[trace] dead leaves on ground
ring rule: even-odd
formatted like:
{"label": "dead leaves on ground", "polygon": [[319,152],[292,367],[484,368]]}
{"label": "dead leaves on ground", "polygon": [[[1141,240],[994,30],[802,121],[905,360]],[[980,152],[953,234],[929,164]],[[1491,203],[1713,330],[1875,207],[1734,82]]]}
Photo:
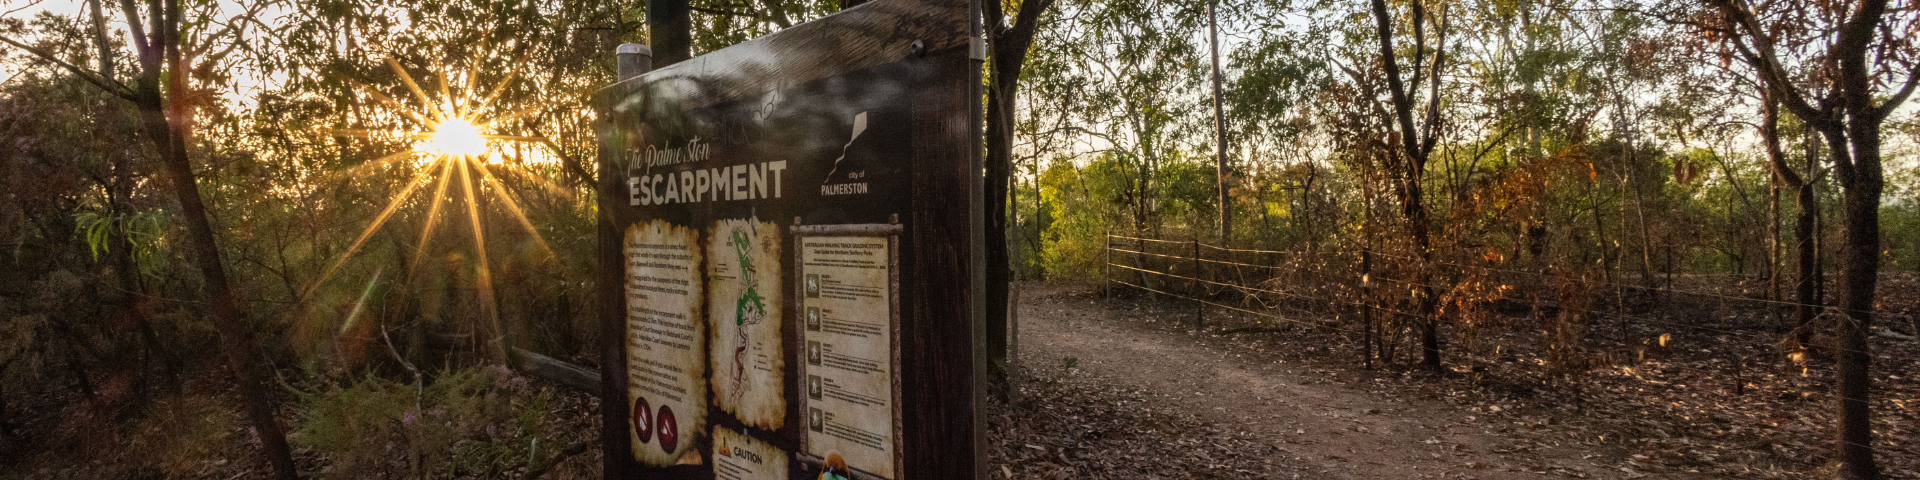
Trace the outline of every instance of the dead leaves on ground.
{"label": "dead leaves on ground", "polygon": [[[1548,364],[1541,331],[1486,331],[1469,345],[1450,338],[1446,358],[1451,370],[1438,376],[1411,366],[1418,347],[1400,345],[1398,363],[1371,372],[1360,368],[1362,345],[1356,328],[1285,328],[1245,335],[1209,336],[1203,342],[1254,359],[1298,362],[1336,384],[1344,384],[1385,397],[1420,397],[1443,400],[1481,418],[1491,432],[1514,439],[1518,448],[1559,446],[1617,453],[1620,473],[1629,477],[1691,473],[1720,478],[1817,478],[1828,473],[1835,429],[1831,361],[1799,362],[1770,348],[1778,339],[1753,312],[1728,312],[1718,305],[1690,305],[1687,312],[1713,314],[1685,319],[1713,327],[1713,331],[1692,331],[1654,324],[1598,321],[1587,335],[1586,348],[1612,354],[1610,360],[1578,373],[1555,372]],[[1920,343],[1894,338],[1875,338],[1873,402],[1876,458],[1887,478],[1920,478],[1920,384],[1913,379],[1920,367]],[[1150,320],[1155,310],[1188,311],[1179,301],[1139,298],[1119,300],[1108,307],[1126,313],[1116,317],[1167,334],[1186,334],[1193,324]],[[1882,310],[1911,314],[1920,308],[1920,290],[1883,290]],[[1259,326],[1257,317],[1215,313],[1207,314],[1207,327],[1218,330]],[[1914,328],[1904,317],[1889,316],[1879,324],[1900,333]],[[1091,302],[1094,297],[1080,293],[1055,296],[1052,301]],[[1920,277],[1893,275],[1888,285],[1917,285]],[[1727,294],[1739,294],[1740,285],[1726,285]]]}
{"label": "dead leaves on ground", "polygon": [[1306,462],[1245,432],[1233,431],[1201,420],[1196,417],[1150,406],[1145,392],[1113,386],[1070,368],[1057,368],[1022,380],[1016,404],[1009,409],[997,393],[988,406],[990,443],[988,477],[996,479],[1186,479],[1297,478],[1312,477],[1296,466]]}

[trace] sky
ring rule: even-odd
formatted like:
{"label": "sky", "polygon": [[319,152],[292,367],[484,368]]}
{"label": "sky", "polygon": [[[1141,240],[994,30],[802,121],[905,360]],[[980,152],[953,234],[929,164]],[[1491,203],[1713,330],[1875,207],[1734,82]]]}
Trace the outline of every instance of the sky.
{"label": "sky", "polygon": [[[87,3],[83,0],[0,0],[0,17],[28,20],[44,12],[51,12],[78,18],[87,18]],[[242,12],[244,8],[241,3],[233,0],[219,0],[221,11],[227,14]],[[10,65],[0,62],[0,81],[4,81],[19,73]],[[279,15],[279,8],[270,8],[262,14],[264,22],[271,25]],[[125,35],[125,25],[109,18],[107,28],[117,30],[119,34]],[[110,14],[116,13],[120,10],[109,5],[107,9]]]}
{"label": "sky", "polygon": [[[0,17],[8,18],[29,19],[43,11],[68,12],[77,12],[82,3],[69,0],[0,0]],[[6,63],[0,63],[0,83],[8,80],[18,73],[14,66]]]}

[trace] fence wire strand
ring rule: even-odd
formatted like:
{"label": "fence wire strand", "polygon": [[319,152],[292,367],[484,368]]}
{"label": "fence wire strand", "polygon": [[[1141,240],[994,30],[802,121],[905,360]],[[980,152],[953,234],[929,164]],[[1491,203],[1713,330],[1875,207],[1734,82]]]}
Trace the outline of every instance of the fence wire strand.
{"label": "fence wire strand", "polygon": [[[1849,312],[1864,313],[1882,318],[1915,320],[1919,315],[1879,311],[1861,311],[1833,305],[1821,305],[1601,281],[1575,280],[1563,275],[1427,259],[1409,255],[1379,252],[1369,252],[1374,255],[1454,268],[1525,275],[1550,281],[1577,282],[1618,291],[1625,289],[1655,293],[1686,295],[1720,300],[1720,308],[1726,308],[1729,302],[1743,302],[1781,307],[1811,307],[1820,311],[1819,316]],[[1204,258],[1197,249],[1202,248],[1225,252],[1313,257],[1336,257],[1358,266],[1359,261],[1352,252],[1311,252],[1228,248],[1189,240],[1182,241],[1108,235],[1109,259],[1113,252],[1219,265],[1268,269],[1278,271],[1302,268],[1297,265],[1266,265]],[[1229,288],[1256,299],[1265,294],[1335,306],[1355,307],[1415,318],[1424,316],[1374,305],[1364,298],[1360,301],[1338,300],[1340,294],[1321,297],[1204,279],[1172,273],[1170,262],[1168,272],[1107,261],[1106,266],[1200,284]],[[1625,322],[1733,337],[1750,336],[1753,332],[1695,324],[1631,314],[1618,308],[1613,310],[1587,309],[1584,313],[1593,317],[1588,323],[1599,321],[1599,317],[1609,316],[1622,321],[1620,342],[1622,347],[1631,346],[1634,333],[1627,328]],[[1220,303],[1132,283],[1109,276],[1106,281],[1148,292],[1265,318],[1311,326],[1319,324]],[[1375,281],[1411,286],[1433,286],[1427,283],[1411,281],[1365,272],[1356,275],[1359,287]],[[1165,254],[1149,252],[1147,243],[1193,246],[1192,254]],[[1271,309],[1285,309],[1309,317],[1318,314],[1310,310],[1282,303],[1268,305],[1262,300],[1261,305]],[[1740,355],[1729,363],[1731,367],[1744,370],[1754,355]],[[1537,300],[1501,295],[1489,300],[1528,303]],[[1836,352],[1875,354],[1871,351],[1835,346],[1827,347]],[[1113,243],[1112,238],[1141,242],[1135,245]],[[1736,382],[1747,383],[1746,374],[1735,373]],[[1758,345],[1759,351],[1768,351],[1772,345]],[[1867,401],[1840,397],[1837,393],[1834,399]]]}
{"label": "fence wire strand", "polygon": [[[1366,303],[1311,297],[1303,294],[1253,287],[1198,278],[1106,261],[1106,266],[1233,289],[1245,294],[1270,294],[1298,300],[1322,302],[1327,304],[1371,309],[1390,314],[1418,318],[1424,316]],[[1769,304],[1786,307],[1812,307],[1823,312],[1847,312],[1852,310],[1832,305],[1821,305],[1630,285],[1614,282],[1581,282],[1596,286],[1680,294],[1719,299],[1723,302],[1743,302]],[[1752,333],[1630,314],[1620,310],[1589,309],[1586,313],[1596,316],[1609,316],[1615,319],[1686,330],[1734,336]],[[1281,265],[1265,265],[1209,259],[1195,256],[1146,252],[1143,244],[1136,250],[1108,247],[1110,251],[1176,260],[1280,270],[1300,267]],[[1410,255],[1370,252],[1375,255],[1468,269],[1529,275],[1550,280],[1574,281],[1568,277],[1546,273],[1420,259]],[[1193,241],[1160,240],[1116,235],[1112,238],[1180,245],[1194,245],[1216,250],[1268,254],[1313,255],[1307,252],[1226,248]],[[1112,279],[1116,283],[1172,297],[1266,317],[1279,318],[1271,315]],[[1371,280],[1408,286],[1431,286],[1430,284],[1394,278],[1373,273],[1358,275],[1362,286]],[[1872,351],[1831,346],[1832,351],[1875,355]],[[1868,312],[1883,318],[1914,318],[1909,315],[1889,312]],[[1315,315],[1310,311],[1290,305],[1268,306],[1266,308],[1285,308],[1306,315]],[[1494,299],[1527,304],[1533,300],[1503,295]],[[1340,255],[1344,252],[1321,252],[1320,255]],[[1623,331],[1622,335],[1634,335],[1628,331]],[[1622,345],[1628,344],[1623,336]]]}
{"label": "fence wire strand", "polygon": [[[1864,313],[1883,318],[1892,318],[1912,320],[1920,317],[1912,314],[1881,311],[1865,311],[1847,308],[1836,305],[1809,304],[1783,300],[1764,299],[1685,290],[1662,288],[1603,281],[1581,281],[1594,286],[1659,293],[1676,294],[1712,298],[1729,301],[1768,304],[1784,307],[1809,307],[1819,310]],[[1380,252],[1370,252],[1376,256],[1403,259],[1450,267],[1526,275],[1552,280],[1572,281],[1568,277],[1555,274],[1476,265],[1471,265],[1439,260],[1424,260],[1417,256]],[[1223,250],[1300,255],[1339,256],[1350,255],[1349,252],[1320,252],[1316,254],[1299,251],[1283,251],[1231,249],[1200,243],[1201,247]],[[1204,263],[1274,269],[1298,268],[1282,265],[1265,265],[1209,259],[1202,257],[1197,260]],[[1113,251],[1182,260],[1196,260],[1191,256],[1173,255],[1113,248]],[[1154,240],[1163,243],[1193,245],[1193,241]],[[1418,285],[1412,282],[1387,279],[1391,282]]]}
{"label": "fence wire strand", "polygon": [[1292,319],[1267,313],[1250,310],[1203,300],[1173,293],[1133,284],[1120,280],[1112,280],[1116,283],[1151,292],[1184,299],[1221,308],[1237,311],[1257,316],[1306,325],[1315,325],[1310,322]]}

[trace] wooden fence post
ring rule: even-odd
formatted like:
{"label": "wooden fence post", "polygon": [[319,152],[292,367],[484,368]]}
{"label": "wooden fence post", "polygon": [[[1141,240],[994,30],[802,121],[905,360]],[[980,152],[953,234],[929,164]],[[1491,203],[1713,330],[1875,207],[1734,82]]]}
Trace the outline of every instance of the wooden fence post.
{"label": "wooden fence post", "polygon": [[1375,331],[1372,316],[1370,276],[1371,252],[1369,247],[1362,250],[1361,268],[1362,272],[1360,305],[1362,311],[1365,330],[1363,335],[1364,367],[1369,370],[1373,369],[1373,343]]}
{"label": "wooden fence post", "polygon": [[1193,258],[1191,263],[1192,267],[1190,286],[1190,293],[1194,295],[1195,307],[1195,332],[1201,332],[1204,327],[1204,318],[1205,304],[1201,298],[1203,287],[1199,279],[1200,273],[1199,266],[1200,252],[1199,243],[1196,238],[1192,243]]}
{"label": "wooden fence post", "polygon": [[1103,269],[1103,298],[1110,301],[1112,299],[1111,262],[1111,254],[1113,243],[1113,239],[1111,234],[1105,235],[1105,245],[1103,249],[1104,258]]}

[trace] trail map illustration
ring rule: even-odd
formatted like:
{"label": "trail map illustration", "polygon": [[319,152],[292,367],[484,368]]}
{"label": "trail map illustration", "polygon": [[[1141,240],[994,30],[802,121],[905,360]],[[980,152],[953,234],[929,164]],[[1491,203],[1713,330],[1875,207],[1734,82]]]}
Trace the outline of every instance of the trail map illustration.
{"label": "trail map illustration", "polygon": [[784,386],[784,357],[781,338],[781,314],[779,292],[781,238],[777,224],[749,219],[724,219],[716,222],[709,231],[709,309],[715,316],[711,332],[710,369],[715,403],[748,425],[771,430],[779,428],[784,423],[786,403],[782,395]]}

